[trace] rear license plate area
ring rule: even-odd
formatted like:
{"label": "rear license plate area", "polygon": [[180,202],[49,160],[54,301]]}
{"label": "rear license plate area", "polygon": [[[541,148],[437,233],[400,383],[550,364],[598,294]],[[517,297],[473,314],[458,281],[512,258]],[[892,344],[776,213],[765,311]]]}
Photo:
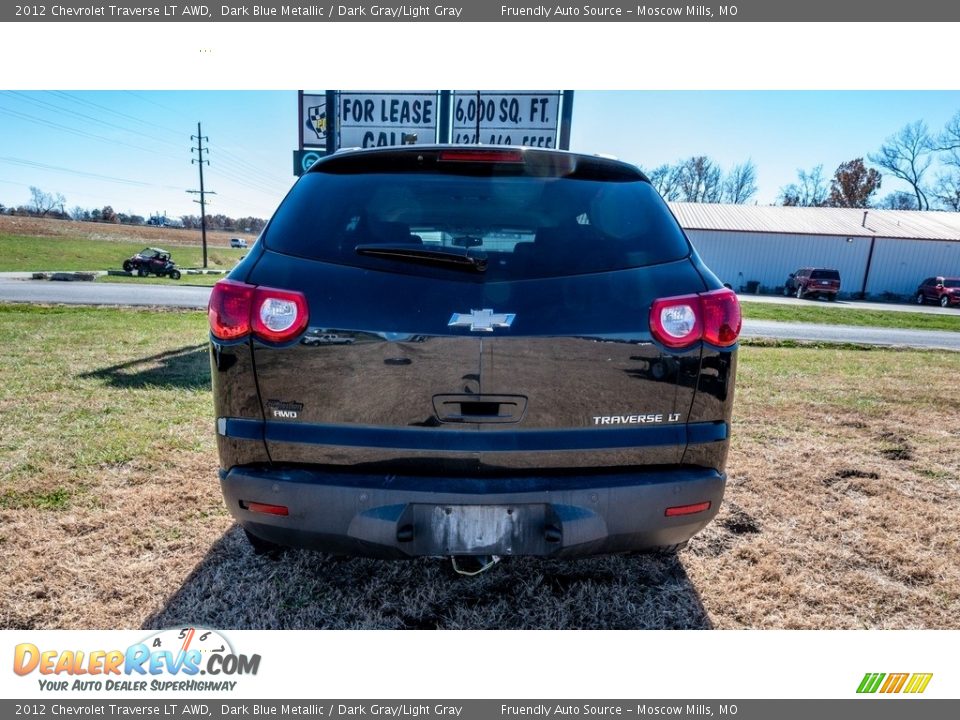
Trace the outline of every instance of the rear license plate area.
{"label": "rear license plate area", "polygon": [[445,555],[509,555],[526,551],[531,543],[539,544],[547,506],[540,504],[515,505],[413,505],[414,525],[416,530],[414,543],[426,545],[418,550]]}

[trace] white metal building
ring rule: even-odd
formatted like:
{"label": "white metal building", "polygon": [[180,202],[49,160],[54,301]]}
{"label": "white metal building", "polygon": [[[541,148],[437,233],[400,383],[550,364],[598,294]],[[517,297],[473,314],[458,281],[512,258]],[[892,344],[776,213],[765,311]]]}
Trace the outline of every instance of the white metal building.
{"label": "white metal building", "polygon": [[837,269],[841,273],[843,295],[864,292],[870,296],[896,295],[911,296],[924,278],[935,275],[960,277],[960,213],[925,211],[861,210],[857,209],[730,205],[691,203],[669,203],[670,207],[705,262],[720,278],[738,290],[755,280],[768,292],[782,286],[790,273],[801,267],[827,267]]}

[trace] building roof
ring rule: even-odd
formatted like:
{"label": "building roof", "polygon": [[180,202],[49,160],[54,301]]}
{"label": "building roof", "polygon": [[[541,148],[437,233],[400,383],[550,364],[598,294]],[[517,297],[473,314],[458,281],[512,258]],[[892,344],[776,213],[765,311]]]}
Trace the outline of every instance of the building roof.
{"label": "building roof", "polygon": [[669,206],[685,230],[711,230],[787,234],[805,234],[850,237],[877,237],[935,240],[960,240],[960,213],[937,211],[915,211],[868,209],[864,227],[864,209],[734,205],[702,203],[670,202]]}

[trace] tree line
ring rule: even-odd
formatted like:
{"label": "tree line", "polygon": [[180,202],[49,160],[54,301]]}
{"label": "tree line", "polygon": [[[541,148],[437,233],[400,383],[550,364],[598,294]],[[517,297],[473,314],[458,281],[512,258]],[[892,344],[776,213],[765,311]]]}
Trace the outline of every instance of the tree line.
{"label": "tree line", "polygon": [[[130,225],[147,225],[196,229],[201,228],[201,218],[197,215],[184,215],[177,218],[171,218],[158,214],[147,217],[141,215],[118,212],[110,205],[106,205],[101,208],[85,208],[75,205],[71,210],[66,208],[67,200],[63,194],[47,192],[35,186],[30,186],[30,202],[17,206],[7,207],[0,202],[0,214],[16,215],[88,222],[112,223]],[[266,223],[265,219],[250,216],[235,218],[221,214],[207,215],[206,216],[207,228],[213,230],[236,231],[259,233]]]}

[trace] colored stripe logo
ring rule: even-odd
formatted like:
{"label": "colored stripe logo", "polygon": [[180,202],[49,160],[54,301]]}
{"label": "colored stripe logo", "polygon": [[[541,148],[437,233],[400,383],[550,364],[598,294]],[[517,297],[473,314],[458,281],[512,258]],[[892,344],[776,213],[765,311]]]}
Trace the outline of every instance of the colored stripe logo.
{"label": "colored stripe logo", "polygon": [[871,694],[875,693],[888,694],[902,693],[909,694],[918,694],[923,693],[933,676],[933,673],[871,673],[867,672],[864,676],[856,691],[859,694]]}

